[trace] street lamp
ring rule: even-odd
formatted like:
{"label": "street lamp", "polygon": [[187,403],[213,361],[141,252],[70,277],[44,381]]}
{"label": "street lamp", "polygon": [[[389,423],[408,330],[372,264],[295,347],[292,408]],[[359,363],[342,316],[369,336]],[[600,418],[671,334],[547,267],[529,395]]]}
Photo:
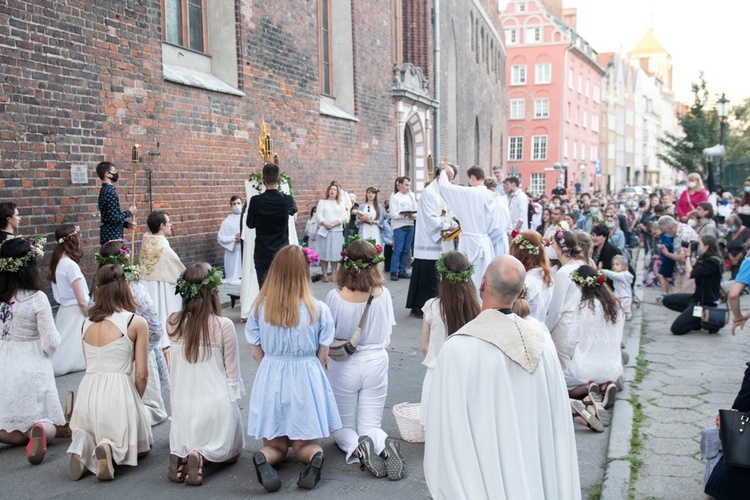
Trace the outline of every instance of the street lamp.
{"label": "street lamp", "polygon": [[[721,97],[718,101],[717,113],[720,119],[720,139],[719,144],[724,147],[725,144],[725,137],[726,125],[729,109],[729,101],[723,92]],[[719,184],[722,184],[723,178],[723,155],[719,160],[718,173],[717,171]]]}
{"label": "street lamp", "polygon": [[568,174],[569,164],[566,162],[557,162],[552,166],[556,170],[563,170],[564,172],[564,188],[567,189],[568,187]]}

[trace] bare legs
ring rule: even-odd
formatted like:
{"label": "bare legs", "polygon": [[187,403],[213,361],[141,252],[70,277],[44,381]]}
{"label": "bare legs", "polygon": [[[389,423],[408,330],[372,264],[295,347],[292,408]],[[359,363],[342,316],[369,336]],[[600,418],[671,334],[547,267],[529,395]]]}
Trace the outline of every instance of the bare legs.
{"label": "bare legs", "polygon": [[318,440],[290,440],[285,436],[277,437],[271,440],[263,439],[263,446],[260,450],[264,455],[270,465],[276,466],[282,462],[286,456],[288,448],[291,446],[295,454],[300,461],[306,464],[310,462],[314,454],[322,450],[318,443]]}
{"label": "bare legs", "polygon": [[[31,428],[25,432],[17,431],[8,432],[4,430],[0,430],[0,443],[10,444],[17,446],[26,445],[30,438]],[[56,430],[53,424],[46,422],[41,422],[34,425],[41,425],[44,427],[46,435],[46,443],[49,445],[56,435]]]}

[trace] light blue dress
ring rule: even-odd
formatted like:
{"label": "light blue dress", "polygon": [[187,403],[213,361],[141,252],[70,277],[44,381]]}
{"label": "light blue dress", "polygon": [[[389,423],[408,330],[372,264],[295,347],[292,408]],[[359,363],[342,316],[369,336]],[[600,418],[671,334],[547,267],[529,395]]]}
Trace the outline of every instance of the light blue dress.
{"label": "light blue dress", "polygon": [[254,381],[249,404],[248,435],[268,439],[285,436],[293,440],[310,440],[329,436],[330,432],[342,427],[335,398],[323,367],[315,354],[319,347],[331,345],[334,337],[335,327],[329,308],[322,301],[315,301],[319,311],[318,319],[312,325],[305,303],[299,303],[300,321],[298,326],[287,328],[271,325],[265,321],[263,305],[257,317],[251,314],[246,325],[245,332],[248,343],[262,346],[264,354]]}

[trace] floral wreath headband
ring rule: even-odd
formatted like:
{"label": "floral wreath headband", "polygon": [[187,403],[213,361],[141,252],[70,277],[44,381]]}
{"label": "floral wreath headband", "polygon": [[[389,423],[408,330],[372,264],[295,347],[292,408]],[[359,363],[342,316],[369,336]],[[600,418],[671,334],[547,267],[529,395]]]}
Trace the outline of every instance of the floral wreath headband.
{"label": "floral wreath headband", "polygon": [[557,228],[555,231],[554,236],[563,253],[566,257],[570,257],[570,248],[566,246],[565,241],[565,231],[561,228]]}
{"label": "floral wreath headband", "polygon": [[74,230],[70,233],[64,236],[63,236],[56,241],[57,244],[62,244],[70,239],[74,236],[78,235],[80,231],[80,227],[76,225],[75,227],[74,225]]}
{"label": "floral wreath headband", "polygon": [[205,278],[199,283],[194,283],[186,281],[184,277],[184,271],[177,280],[175,291],[175,295],[179,295],[183,298],[183,303],[187,302],[200,295],[201,289],[205,288],[212,291],[222,284],[223,273],[219,268],[211,267],[206,278]]}
{"label": "floral wreath headband", "polygon": [[6,239],[5,242],[9,241],[12,239],[22,239],[28,241],[31,247],[30,251],[20,257],[12,257],[0,258],[0,271],[5,271],[13,273],[17,272],[21,269],[29,264],[33,260],[44,256],[44,252],[43,248],[46,242],[46,237],[34,236],[26,238],[18,236],[13,236]]}
{"label": "floral wreath headband", "polygon": [[453,283],[461,283],[469,281],[474,273],[474,266],[470,263],[468,267],[462,271],[458,272],[451,271],[446,267],[444,262],[446,253],[441,254],[441,255],[436,263],[436,271],[441,278],[446,279]]}
{"label": "floral wreath headband", "polygon": [[111,256],[103,256],[97,252],[94,257],[97,263],[101,264],[113,264],[122,266],[124,272],[125,278],[128,283],[135,280],[139,279],[140,275],[140,266],[130,261],[130,251],[123,239],[118,240],[112,240],[122,242],[119,255]]}
{"label": "floral wreath headband", "polygon": [[383,249],[381,245],[377,244],[374,238],[366,238],[365,241],[369,242],[375,247],[377,254],[371,261],[365,262],[361,259],[353,260],[349,258],[347,251],[348,246],[353,242],[361,239],[358,235],[348,236],[347,238],[342,246],[342,250],[340,254],[342,258],[340,262],[346,269],[350,269],[353,265],[357,272],[362,269],[377,265],[379,263],[385,260],[385,257],[382,255]]}
{"label": "floral wreath headband", "polygon": [[530,241],[523,238],[520,231],[514,229],[511,233],[511,237],[512,243],[516,245],[520,249],[528,251],[529,254],[534,255],[539,255],[540,251],[540,248],[549,246],[550,242],[547,238],[543,238],[541,245],[535,245]]}
{"label": "floral wreath headband", "polygon": [[528,300],[528,289],[526,284],[524,284],[517,298],[518,299]]}
{"label": "floral wreath headband", "polygon": [[603,274],[598,270],[597,275],[593,276],[589,276],[585,278],[580,275],[577,270],[571,271],[570,277],[571,281],[582,287],[589,288],[593,288],[598,287],[605,283],[606,279]]}

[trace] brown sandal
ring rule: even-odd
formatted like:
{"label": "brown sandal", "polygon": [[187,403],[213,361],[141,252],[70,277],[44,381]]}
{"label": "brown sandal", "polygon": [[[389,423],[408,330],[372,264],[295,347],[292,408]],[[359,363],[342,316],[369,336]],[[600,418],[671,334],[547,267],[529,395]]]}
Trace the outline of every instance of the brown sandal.
{"label": "brown sandal", "polygon": [[168,475],[168,479],[174,482],[180,483],[185,482],[185,478],[187,462],[187,458],[182,458],[174,454],[170,454],[169,458]]}
{"label": "brown sandal", "polygon": [[196,451],[192,451],[187,458],[187,475],[184,483],[192,485],[199,486],[203,484],[203,457]]}
{"label": "brown sandal", "polygon": [[65,424],[61,425],[55,425],[56,431],[56,437],[65,438],[72,438],[72,432],[70,428],[70,421],[72,417],[74,406],[74,391],[69,391],[66,396],[65,407],[64,412]]}

